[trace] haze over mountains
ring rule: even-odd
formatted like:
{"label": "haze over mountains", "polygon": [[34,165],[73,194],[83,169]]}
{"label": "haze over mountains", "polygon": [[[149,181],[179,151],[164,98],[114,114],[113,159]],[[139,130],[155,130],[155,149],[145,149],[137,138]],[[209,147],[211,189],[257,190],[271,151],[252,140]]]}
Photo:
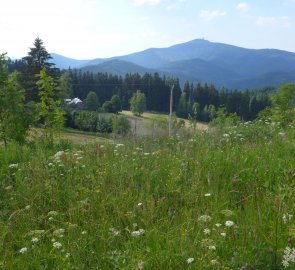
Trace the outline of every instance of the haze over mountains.
{"label": "haze over mountains", "polygon": [[277,86],[283,83],[295,82],[295,53],[273,49],[247,49],[235,46],[219,43],[215,43],[202,39],[197,39],[192,41],[176,45],[166,48],[152,48],[139,52],[127,55],[108,58],[99,58],[91,60],[76,60],[52,53],[53,61],[59,68],[80,68],[84,71],[99,72],[123,75],[136,72],[140,74],[157,72],[162,75],[178,77],[183,84],[186,80],[192,82],[211,83],[219,87],[223,87],[242,90],[248,88],[255,88],[269,86]]}

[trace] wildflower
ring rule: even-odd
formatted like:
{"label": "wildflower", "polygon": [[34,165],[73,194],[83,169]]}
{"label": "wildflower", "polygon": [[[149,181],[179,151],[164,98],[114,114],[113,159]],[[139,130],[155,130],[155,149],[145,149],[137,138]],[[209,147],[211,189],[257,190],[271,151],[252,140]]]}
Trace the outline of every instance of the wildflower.
{"label": "wildflower", "polygon": [[62,244],[59,242],[53,242],[53,247],[58,249],[62,247]]}
{"label": "wildflower", "polygon": [[145,152],[144,155],[146,156],[150,155],[150,153]]}
{"label": "wildflower", "polygon": [[285,214],[284,214],[282,218],[284,223],[285,224],[291,221],[293,217],[293,215],[287,213]]}
{"label": "wildflower", "polygon": [[215,251],[216,250],[216,246],[212,245],[208,246],[208,249],[211,250]]}
{"label": "wildflower", "polygon": [[210,235],[211,231],[210,229],[206,228],[203,230],[204,234],[209,235]]}
{"label": "wildflower", "polygon": [[211,193],[207,193],[203,196],[208,197],[212,196],[211,195]]}
{"label": "wildflower", "polygon": [[29,210],[31,207],[32,206],[28,205],[25,207],[25,210]]}
{"label": "wildflower", "polygon": [[217,259],[213,259],[209,262],[213,265],[218,265],[218,260]]}
{"label": "wildflower", "polygon": [[138,231],[134,231],[130,234],[134,237],[136,237],[140,236],[140,232]]}
{"label": "wildflower", "polygon": [[226,134],[223,134],[224,139],[225,138],[229,138],[230,136],[231,135],[224,133]]}
{"label": "wildflower", "polygon": [[220,227],[223,225],[219,223],[216,223],[215,226],[219,228]]}
{"label": "wildflower", "polygon": [[64,156],[65,154],[65,152],[63,151],[59,151],[53,156],[58,159]]}
{"label": "wildflower", "polygon": [[86,235],[87,233],[87,231],[82,231],[81,233],[82,235]]}
{"label": "wildflower", "polygon": [[49,217],[48,220],[51,221],[53,220],[53,217]]}
{"label": "wildflower", "polygon": [[35,237],[34,238],[33,237],[31,241],[32,243],[36,243],[40,240],[36,237]]}
{"label": "wildflower", "polygon": [[70,253],[66,253],[65,258],[69,258],[70,257]]}
{"label": "wildflower", "polygon": [[56,211],[50,211],[50,213],[49,211],[47,215],[50,216],[57,216],[58,214],[58,212]]}
{"label": "wildflower", "polygon": [[109,230],[111,234],[112,232],[113,236],[118,236],[120,233],[120,231],[115,229],[116,228],[110,228]]}
{"label": "wildflower", "polygon": [[198,221],[203,223],[210,222],[212,220],[211,216],[207,215],[203,215],[199,217],[198,220]]}
{"label": "wildflower", "polygon": [[138,207],[140,207],[144,204],[140,202],[140,203],[137,204]]}
{"label": "wildflower", "polygon": [[221,232],[220,235],[224,237],[226,237],[226,233],[225,232]]}
{"label": "wildflower", "polygon": [[211,239],[205,238],[207,239],[203,239],[201,240],[201,244],[203,247],[207,247],[208,248],[210,246],[215,246],[215,244],[213,240]]}
{"label": "wildflower", "polygon": [[229,220],[230,221],[226,221],[225,224],[226,227],[232,227],[234,224],[234,222]]}
{"label": "wildflower", "polygon": [[18,164],[10,164],[9,167],[11,169],[17,168],[18,166]]}
{"label": "wildflower", "polygon": [[140,229],[135,231],[134,231],[130,234],[134,237],[138,237],[146,232],[145,231],[144,229]]}
{"label": "wildflower", "polygon": [[187,261],[187,263],[190,264],[193,262],[194,262],[194,258],[190,257],[192,258],[188,258]]}
{"label": "wildflower", "polygon": [[65,229],[58,229],[54,231],[53,230],[53,235],[57,237],[62,238],[65,231]]}
{"label": "wildflower", "polygon": [[21,248],[19,252],[22,254],[26,253],[28,250],[28,248],[26,247],[22,247],[24,248]]}
{"label": "wildflower", "polygon": [[140,260],[137,265],[137,269],[140,270],[142,270],[144,265],[144,262],[141,260]]}
{"label": "wildflower", "polygon": [[125,145],[123,144],[116,144],[117,145],[114,147],[118,148],[116,147],[121,147]]}
{"label": "wildflower", "polygon": [[46,231],[44,230],[32,230],[34,231],[30,231],[29,235],[40,235],[44,233]]}

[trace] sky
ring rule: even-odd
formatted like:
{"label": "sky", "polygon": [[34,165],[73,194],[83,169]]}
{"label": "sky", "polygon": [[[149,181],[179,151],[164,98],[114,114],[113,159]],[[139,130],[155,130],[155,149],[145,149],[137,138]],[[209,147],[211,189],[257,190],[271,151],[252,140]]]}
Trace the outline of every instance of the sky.
{"label": "sky", "polygon": [[85,59],[102,58],[127,54],[153,47],[160,48],[167,47],[199,38],[203,38],[212,42],[220,42],[253,49],[274,48],[295,52],[295,0],[250,0],[246,1],[222,0],[49,0],[1,0],[0,33],[0,53],[7,52],[9,57],[18,58],[26,56],[37,35],[42,39],[48,52],[52,52],[76,59]]}

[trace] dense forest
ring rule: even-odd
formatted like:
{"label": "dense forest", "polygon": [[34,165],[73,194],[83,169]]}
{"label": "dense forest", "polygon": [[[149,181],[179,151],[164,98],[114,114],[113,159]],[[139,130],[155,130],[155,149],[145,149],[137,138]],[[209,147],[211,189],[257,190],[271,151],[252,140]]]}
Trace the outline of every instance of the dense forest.
{"label": "dense forest", "polygon": [[55,68],[53,63],[50,62],[51,58],[44,45],[41,39],[37,38],[33,46],[28,53],[28,55],[19,60],[9,61],[8,72],[19,71],[18,81],[25,92],[26,101],[38,102],[39,98],[36,83],[38,79],[36,75],[39,74],[43,67],[46,67],[47,72],[54,80],[57,90],[55,94],[59,99],[73,98],[76,97],[84,101],[89,92],[95,92],[101,105],[110,100],[115,95],[119,97],[122,108],[126,110],[130,108],[129,102],[133,94],[138,90],[142,91],[146,97],[146,109],[150,111],[165,112],[169,111],[170,88],[174,84],[173,99],[173,107],[178,117],[189,118],[193,118],[197,120],[208,122],[214,118],[219,108],[224,108],[227,113],[235,113],[245,121],[256,119],[258,113],[265,108],[270,105],[269,93],[274,89],[269,88],[243,91],[223,89],[217,89],[214,85],[186,82],[182,88],[177,78],[168,78],[159,76],[157,73],[151,74],[146,73],[142,76],[138,74],[126,74],[124,77],[105,73],[97,73],[83,72],[77,69],[61,70]]}

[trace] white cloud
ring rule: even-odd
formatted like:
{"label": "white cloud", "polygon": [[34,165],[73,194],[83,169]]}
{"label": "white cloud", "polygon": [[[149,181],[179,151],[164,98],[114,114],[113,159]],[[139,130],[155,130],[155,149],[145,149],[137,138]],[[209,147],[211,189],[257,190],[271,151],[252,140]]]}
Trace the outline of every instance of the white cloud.
{"label": "white cloud", "polygon": [[292,22],[290,18],[291,17],[286,16],[280,17],[272,17],[274,16],[266,17],[261,16],[257,18],[256,23],[259,26],[263,27],[274,26],[278,26],[284,28],[289,28],[292,26]]}
{"label": "white cloud", "polygon": [[248,3],[244,2],[240,3],[236,6],[236,8],[237,10],[242,12],[246,12],[250,9],[250,5]]}
{"label": "white cloud", "polygon": [[227,12],[226,11],[216,10],[208,11],[210,10],[201,10],[200,13],[200,18],[204,20],[205,21],[210,21],[216,18],[217,17],[223,16],[227,15]]}
{"label": "white cloud", "polygon": [[150,5],[157,5],[161,3],[161,0],[135,0],[134,3],[135,6],[139,6]]}

